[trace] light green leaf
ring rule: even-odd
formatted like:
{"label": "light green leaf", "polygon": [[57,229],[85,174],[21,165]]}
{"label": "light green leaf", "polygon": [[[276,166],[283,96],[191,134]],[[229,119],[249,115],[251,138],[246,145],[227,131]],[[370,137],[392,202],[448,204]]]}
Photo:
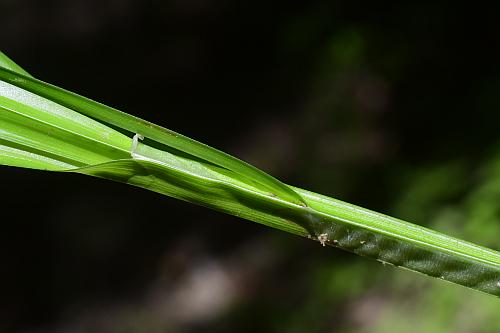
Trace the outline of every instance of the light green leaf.
{"label": "light green leaf", "polygon": [[[287,185],[240,160],[177,133],[30,77],[4,55],[0,75],[0,164],[37,169],[79,173],[126,183],[197,204],[309,238],[365,256],[494,295],[500,297],[500,253],[438,232],[321,195]],[[145,136],[146,141],[137,141],[136,133]]]}

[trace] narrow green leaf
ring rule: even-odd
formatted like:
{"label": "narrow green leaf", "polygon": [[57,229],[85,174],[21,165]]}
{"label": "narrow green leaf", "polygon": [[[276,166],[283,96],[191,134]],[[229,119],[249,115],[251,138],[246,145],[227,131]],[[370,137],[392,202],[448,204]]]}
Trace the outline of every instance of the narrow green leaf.
{"label": "narrow green leaf", "polygon": [[[226,154],[176,133],[69,92],[9,69],[0,68],[0,164],[38,169],[79,173],[126,183],[217,210],[309,238],[365,256],[494,295],[500,297],[500,253],[435,231],[324,196],[286,185],[257,169]],[[161,144],[152,146],[132,139],[124,133],[131,136],[137,133]],[[12,62],[4,57],[4,64],[13,68]]]}
{"label": "narrow green leaf", "polygon": [[138,133],[148,138],[170,147],[174,148],[228,169],[249,180],[257,183],[267,188],[271,195],[282,197],[299,205],[305,204],[301,197],[288,187],[273,177],[250,165],[227,154],[194,140],[170,130],[122,112],[102,104],[33,78],[21,75],[5,68],[0,68],[0,79],[11,84],[51,100],[94,119],[123,129],[133,133]]}
{"label": "narrow green leaf", "polygon": [[22,75],[23,75],[31,77],[31,75],[22,68],[8,57],[4,53],[0,51],[0,67],[2,67],[13,71]]}

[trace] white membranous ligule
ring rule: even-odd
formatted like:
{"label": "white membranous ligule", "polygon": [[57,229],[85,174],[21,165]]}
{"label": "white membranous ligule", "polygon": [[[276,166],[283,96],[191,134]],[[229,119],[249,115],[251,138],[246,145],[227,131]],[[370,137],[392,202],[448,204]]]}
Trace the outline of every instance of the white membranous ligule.
{"label": "white membranous ligule", "polygon": [[130,154],[131,153],[132,158],[136,158],[138,157],[136,153],[138,145],[138,141],[140,140],[144,140],[144,136],[140,134],[137,133],[133,136],[131,148]]}

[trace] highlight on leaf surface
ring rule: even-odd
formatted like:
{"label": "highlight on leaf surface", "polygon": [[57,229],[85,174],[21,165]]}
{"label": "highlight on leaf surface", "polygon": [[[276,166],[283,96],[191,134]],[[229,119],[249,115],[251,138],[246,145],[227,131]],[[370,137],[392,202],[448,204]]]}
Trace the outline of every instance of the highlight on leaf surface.
{"label": "highlight on leaf surface", "polygon": [[197,204],[299,235],[364,256],[405,268],[500,297],[500,253],[438,232],[321,195],[287,185],[258,169],[218,150],[174,132],[34,78],[2,53],[0,53],[0,164],[11,166],[65,172],[74,172],[126,183]]}

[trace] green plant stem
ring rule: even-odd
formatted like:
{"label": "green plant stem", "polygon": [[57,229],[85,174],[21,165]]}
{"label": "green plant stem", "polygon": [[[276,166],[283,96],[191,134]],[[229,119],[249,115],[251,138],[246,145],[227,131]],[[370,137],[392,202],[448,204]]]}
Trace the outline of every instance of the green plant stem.
{"label": "green plant stem", "polygon": [[[334,199],[287,185],[248,164],[215,149],[171,131],[33,78],[7,58],[0,54],[0,83],[0,164],[46,170],[79,173],[122,182],[197,204],[319,241],[323,245],[331,245],[365,256],[494,295],[500,297],[500,253],[450,236]],[[136,141],[139,134],[145,137],[144,141]]]}

